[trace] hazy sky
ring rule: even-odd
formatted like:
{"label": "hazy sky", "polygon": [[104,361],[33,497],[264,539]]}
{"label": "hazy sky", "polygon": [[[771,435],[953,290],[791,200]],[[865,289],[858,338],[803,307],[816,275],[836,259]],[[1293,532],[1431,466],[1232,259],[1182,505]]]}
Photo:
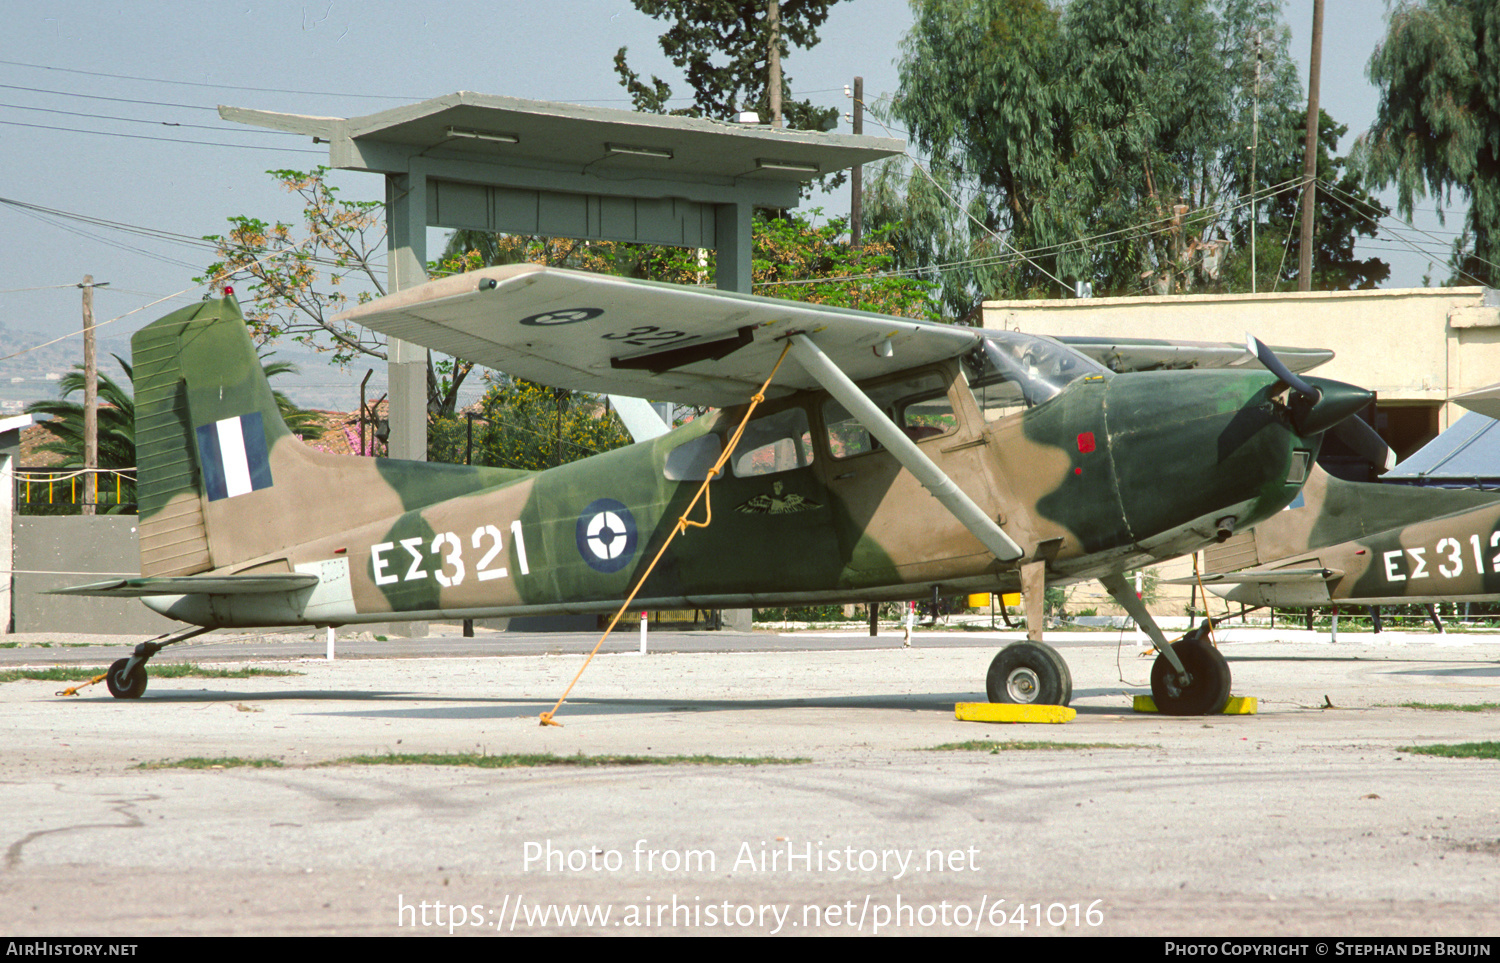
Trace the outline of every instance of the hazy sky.
{"label": "hazy sky", "polygon": [[[263,173],[270,168],[310,168],[327,157],[306,139],[225,124],[212,108],[222,104],[318,115],[355,116],[459,90],[629,108],[611,65],[617,47],[628,46],[637,71],[675,77],[655,45],[660,26],[624,0],[580,0],[417,3],[340,0],[169,3],[0,0],[6,37],[0,51],[0,197],[194,237],[221,232],[232,214],[295,221],[300,207]],[[112,284],[97,295],[101,322],[185,288],[184,298],[119,321],[117,328],[131,330],[202,294],[190,281],[213,258],[205,249],[0,207],[0,320],[62,335],[80,325],[77,288],[23,289],[75,284],[86,272]],[[869,100],[895,89],[898,43],[912,20],[906,0],[848,0],[836,6],[815,50],[793,53],[785,66],[796,94],[848,110],[842,86],[861,73]],[[1340,0],[1326,4],[1323,107],[1357,134],[1373,120],[1376,96],[1364,68],[1384,29],[1385,4],[1379,0]],[[1305,84],[1312,1],[1292,0],[1284,8]],[[1397,266],[1390,286],[1418,285],[1429,259],[1441,263],[1445,255],[1396,258],[1392,241],[1371,249]],[[376,175],[343,173],[335,181],[349,197],[377,199],[383,187]],[[817,202],[831,213],[847,210],[847,193]]]}

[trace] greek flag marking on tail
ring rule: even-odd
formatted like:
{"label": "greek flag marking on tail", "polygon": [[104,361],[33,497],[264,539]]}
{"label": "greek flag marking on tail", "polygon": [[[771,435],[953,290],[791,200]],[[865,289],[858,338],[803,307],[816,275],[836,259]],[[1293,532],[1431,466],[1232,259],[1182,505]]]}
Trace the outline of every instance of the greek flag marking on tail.
{"label": "greek flag marking on tail", "polygon": [[197,427],[196,432],[205,485],[210,501],[244,494],[272,486],[272,480],[261,412],[252,412],[244,415]]}

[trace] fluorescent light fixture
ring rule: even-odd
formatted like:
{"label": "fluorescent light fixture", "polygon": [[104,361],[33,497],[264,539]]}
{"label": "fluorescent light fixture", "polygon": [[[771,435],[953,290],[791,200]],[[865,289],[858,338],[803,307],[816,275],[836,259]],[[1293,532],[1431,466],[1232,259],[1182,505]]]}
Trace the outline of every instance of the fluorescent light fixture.
{"label": "fluorescent light fixture", "polygon": [[672,149],[652,147],[615,144],[606,143],[605,148],[608,153],[668,160],[673,159],[674,155]]}
{"label": "fluorescent light fixture", "polygon": [[755,162],[757,169],[817,174],[821,172],[819,165],[814,162],[804,162],[757,158]]}
{"label": "fluorescent light fixture", "polygon": [[519,143],[518,135],[511,133],[477,130],[448,126],[446,132],[449,137],[466,138],[500,143],[513,144]]}

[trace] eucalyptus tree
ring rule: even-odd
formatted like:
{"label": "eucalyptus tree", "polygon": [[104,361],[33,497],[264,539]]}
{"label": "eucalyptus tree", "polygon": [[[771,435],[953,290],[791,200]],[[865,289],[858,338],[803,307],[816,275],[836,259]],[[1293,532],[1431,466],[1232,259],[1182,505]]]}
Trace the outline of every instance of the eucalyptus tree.
{"label": "eucalyptus tree", "polygon": [[1398,211],[1410,218],[1419,199],[1429,196],[1436,200],[1440,215],[1456,194],[1468,203],[1463,232],[1455,245],[1450,263],[1453,283],[1500,285],[1500,4],[1488,0],[1403,0],[1391,9],[1387,34],[1369,62],[1369,76],[1381,91],[1376,120],[1361,144],[1361,158],[1377,183],[1396,185]]}

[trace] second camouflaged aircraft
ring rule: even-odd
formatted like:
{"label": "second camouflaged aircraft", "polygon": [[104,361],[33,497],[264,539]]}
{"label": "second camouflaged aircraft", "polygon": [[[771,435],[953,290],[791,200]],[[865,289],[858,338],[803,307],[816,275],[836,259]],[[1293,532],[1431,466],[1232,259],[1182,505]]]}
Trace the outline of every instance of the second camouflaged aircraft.
{"label": "second camouflaged aircraft", "polygon": [[[1367,391],[1317,378],[1299,388],[1263,369],[1117,373],[1052,339],[516,264],[431,282],[358,308],[347,317],[384,333],[544,384],[718,408],[656,439],[537,473],[329,455],[303,446],[285,429],[234,300],[209,300],[150,324],[134,336],[142,576],[66,590],[86,594],[141,597],[156,612],[202,627],[253,627],[612,611],[620,606],[718,458],[752,395],[787,353],[723,474],[710,484],[712,523],[676,539],[642,586],[635,608],[722,608],[924,598],[932,592],[1024,591],[1032,639],[1007,646],[991,664],[986,687],[992,701],[1067,704],[1073,687],[1066,662],[1039,638],[1044,586],[1096,577],[1149,631],[1162,653],[1152,671],[1153,697],[1164,712],[1192,714],[1220,711],[1229,695],[1229,667],[1214,648],[1192,641],[1169,645],[1124,578],[1124,572],[1202,548],[1273,515],[1297,495],[1326,431],[1369,400]],[[145,644],[113,666],[107,680],[114,695],[135,698],[146,688],[146,660],[181,637]]]}
{"label": "second camouflaged aircraft", "polygon": [[1256,606],[1315,607],[1333,604],[1374,606],[1442,602],[1500,601],[1500,493],[1485,491],[1346,482],[1316,470],[1307,482],[1301,503],[1205,552],[1204,587],[1230,600]]}

